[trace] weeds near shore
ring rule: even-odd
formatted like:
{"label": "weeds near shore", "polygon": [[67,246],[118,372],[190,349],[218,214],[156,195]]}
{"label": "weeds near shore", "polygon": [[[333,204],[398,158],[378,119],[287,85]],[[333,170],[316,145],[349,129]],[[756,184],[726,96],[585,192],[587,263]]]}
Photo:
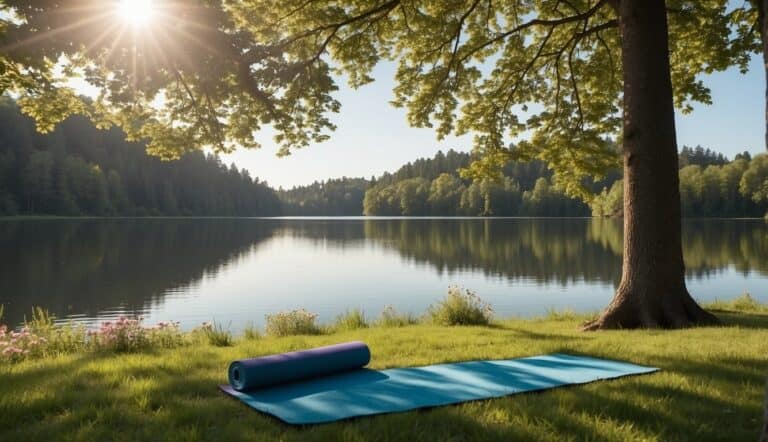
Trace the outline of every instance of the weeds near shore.
{"label": "weeds near shore", "polygon": [[415,316],[411,314],[401,313],[396,310],[393,306],[389,305],[384,307],[379,318],[375,324],[381,327],[401,327],[409,325],[413,325],[419,323],[419,319]]}
{"label": "weeds near shore", "polygon": [[224,328],[222,324],[214,322],[204,322],[199,329],[209,344],[219,347],[227,347],[233,345],[234,338],[228,328]]}
{"label": "weeds near shore", "polygon": [[449,288],[448,295],[440,302],[436,305],[430,306],[427,312],[427,317],[434,323],[438,325],[452,326],[475,325],[486,325],[490,324],[493,314],[493,310],[490,304],[481,299],[475,292],[455,286]]}
{"label": "weeds near shore", "polygon": [[[142,318],[131,318],[123,316],[115,320],[101,322],[97,328],[89,330],[84,326],[72,323],[57,323],[54,316],[42,308],[35,308],[20,329],[13,330],[6,325],[0,325],[0,363],[14,363],[29,359],[81,352],[100,352],[127,353],[144,351],[159,348],[173,348],[192,344],[225,347],[235,345],[236,339],[229,329],[215,322],[205,322],[199,327],[190,332],[183,332],[177,321],[162,321],[152,326],[144,326]],[[391,305],[385,306],[377,320],[369,321],[361,309],[352,309],[338,316],[334,322],[326,326],[317,325],[317,314],[301,309],[278,313],[266,316],[265,336],[274,337],[328,334],[372,327],[402,327],[425,323],[446,326],[487,325],[491,323],[493,312],[491,305],[480,298],[474,292],[456,287],[451,287],[444,299],[429,308],[426,314],[420,318],[414,315],[399,312]],[[763,304],[747,292],[731,301],[715,301],[704,305],[706,309],[761,314],[768,313],[768,304]],[[539,320],[550,322],[574,322],[589,314],[577,313],[570,309],[559,311],[550,308]],[[261,339],[262,335],[252,322],[244,329],[240,339],[249,340]],[[4,308],[0,304],[0,318]]]}
{"label": "weeds near shore", "polygon": [[331,328],[335,331],[343,331],[354,330],[368,327],[369,325],[362,310],[358,309],[351,309],[337,316],[337,317]]}
{"label": "weeds near shore", "polygon": [[283,336],[300,335],[314,335],[322,333],[319,327],[316,323],[317,314],[309,312],[303,309],[289,311],[276,313],[271,315],[266,315],[266,335],[279,337]]}
{"label": "weeds near shore", "polygon": [[251,322],[250,324],[246,326],[243,332],[243,337],[247,340],[256,340],[261,338],[261,334],[260,333],[254,324]]}
{"label": "weeds near shore", "polygon": [[762,304],[747,292],[744,292],[742,295],[729,301],[716,300],[706,305],[707,308],[715,310],[730,310],[741,311],[764,312],[768,312],[768,305]]}

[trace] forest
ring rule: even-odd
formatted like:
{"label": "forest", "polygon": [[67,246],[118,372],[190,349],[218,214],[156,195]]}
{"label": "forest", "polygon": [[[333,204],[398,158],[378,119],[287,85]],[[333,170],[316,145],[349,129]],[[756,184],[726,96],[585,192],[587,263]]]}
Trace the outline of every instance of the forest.
{"label": "forest", "polygon": [[[459,171],[473,162],[472,154],[450,150],[405,164],[396,171],[369,178],[337,178],[288,189],[275,190],[234,165],[227,166],[214,154],[192,151],[173,161],[163,161],[147,154],[142,144],[125,141],[125,136],[119,129],[99,130],[84,117],[71,117],[49,134],[38,134],[31,119],[22,115],[13,100],[5,98],[0,102],[0,215],[129,216],[548,216],[622,216],[622,182],[619,170],[609,172],[604,180],[589,185],[596,195],[589,203],[568,197],[553,184],[551,172],[543,161],[511,162],[504,167],[502,179],[473,180],[462,177]],[[689,217],[755,217],[765,215],[768,205],[768,156],[743,153],[731,160],[709,148],[684,146],[679,154],[680,180],[683,214]]]}
{"label": "forest", "polygon": [[257,179],[251,178],[247,171],[223,165],[216,155],[195,151],[187,153],[176,161],[163,161],[146,153],[144,144],[125,142],[125,136],[119,129],[99,130],[85,118],[78,116],[70,117],[49,134],[40,134],[35,129],[33,120],[21,114],[16,104],[11,99],[0,97],[0,215],[135,216],[269,216],[280,214],[280,204],[275,191]]}
{"label": "forest", "polygon": [[[552,174],[543,161],[511,162],[503,168],[503,178],[499,180],[486,179],[478,181],[461,178],[459,170],[470,165],[472,154],[450,150],[445,153],[439,152],[432,158],[421,158],[405,165],[396,171],[369,180],[345,178],[321,182],[280,192],[284,213],[294,215],[312,215],[431,216],[622,216],[622,180],[619,170],[609,172],[606,178],[590,185],[596,196],[589,203],[568,197],[552,183]],[[752,156],[746,151],[729,160],[723,154],[701,146],[692,147],[684,146],[679,153],[680,176],[683,214],[688,217],[755,217],[765,215],[768,205],[768,155]]]}

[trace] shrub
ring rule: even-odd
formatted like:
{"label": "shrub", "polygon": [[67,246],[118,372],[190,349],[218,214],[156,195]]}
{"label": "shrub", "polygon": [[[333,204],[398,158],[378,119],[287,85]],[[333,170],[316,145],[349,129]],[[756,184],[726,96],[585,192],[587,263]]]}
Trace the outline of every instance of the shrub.
{"label": "shrub", "polygon": [[42,347],[46,344],[46,339],[31,332],[29,328],[25,326],[19,331],[9,331],[6,325],[0,325],[0,360],[11,362],[17,362],[28,357],[40,355],[43,352]]}
{"label": "shrub", "polygon": [[729,301],[723,301],[717,300],[707,305],[707,308],[719,310],[733,310],[751,312],[768,312],[768,305],[762,304],[747,292],[745,292],[740,296]]}
{"label": "shrub", "polygon": [[[131,352],[151,348],[172,348],[180,345],[184,342],[183,334],[180,329],[179,322],[169,321],[162,321],[151,327],[146,327],[142,325],[143,318],[130,318],[122,316],[115,321],[106,321],[100,324],[99,328],[85,332],[86,338],[82,341],[96,350],[102,351]],[[56,328],[58,333],[65,337],[67,331],[76,330],[74,326]]]}
{"label": "shrub", "polygon": [[45,340],[42,345],[38,346],[36,356],[46,356],[66,353],[70,353],[82,350],[86,347],[86,331],[85,326],[81,325],[77,326],[72,323],[62,326],[55,323],[55,316],[46,310],[40,307],[34,307],[32,313],[31,320],[25,320],[25,327],[33,334]]}
{"label": "shrub", "polygon": [[285,312],[281,312],[270,315],[266,315],[266,334],[272,336],[308,335],[319,334],[320,330],[315,321],[318,315],[302,309]]}
{"label": "shrub", "polygon": [[163,321],[151,327],[143,327],[141,318],[133,319],[123,316],[115,321],[104,321],[97,329],[89,330],[83,325],[76,325],[72,322],[62,325],[55,323],[55,317],[40,307],[33,309],[31,320],[25,320],[24,327],[18,331],[8,331],[7,326],[0,326],[0,360],[15,361],[30,357],[49,356],[87,350],[126,352],[136,351],[153,347],[170,348],[180,345],[184,342],[184,336],[179,327],[179,322]]}
{"label": "shrub", "polygon": [[32,312],[31,320],[27,321],[26,316],[24,321],[26,329],[27,328],[34,333],[43,335],[47,335],[53,332],[55,328],[55,316],[46,310],[40,307],[33,307]]}
{"label": "shrub", "polygon": [[220,347],[231,346],[233,342],[233,337],[229,329],[225,329],[221,324],[217,324],[214,320],[214,322],[204,322],[201,327],[201,331],[206,338],[209,344]]}
{"label": "shrub", "polygon": [[148,333],[148,343],[150,347],[171,348],[181,345],[184,341],[184,336],[180,328],[180,322],[176,321],[160,321],[154,326],[147,329]]}
{"label": "shrub", "polygon": [[394,309],[390,304],[384,307],[379,318],[376,323],[378,326],[385,327],[401,327],[418,323],[418,319],[414,315],[401,313]]}
{"label": "shrub", "polygon": [[248,325],[247,325],[244,330],[244,338],[248,340],[254,340],[262,338],[257,328],[252,323]]}
{"label": "shrub", "polygon": [[141,324],[141,318],[131,319],[125,316],[122,316],[115,321],[106,321],[100,324],[99,328],[94,330],[89,330],[87,334],[89,342],[95,349],[100,350],[123,352],[128,352],[140,350],[149,346],[149,340],[147,330]]}
{"label": "shrub", "polygon": [[427,316],[436,324],[449,326],[462,325],[488,325],[492,319],[493,311],[490,305],[477,296],[475,292],[453,286],[450,287],[446,298],[435,306],[430,306],[427,312]]}
{"label": "shrub", "polygon": [[41,336],[47,338],[47,342],[44,347],[44,351],[45,355],[51,355],[71,353],[83,350],[87,347],[87,331],[85,325],[76,325],[71,322],[64,326],[57,326],[52,329],[49,334]]}
{"label": "shrub", "polygon": [[353,330],[363,328],[367,328],[368,324],[363,311],[359,309],[351,309],[342,314],[338,315],[334,323],[332,328],[336,330]]}
{"label": "shrub", "polygon": [[763,309],[764,307],[759,301],[753,298],[747,291],[740,296],[734,299],[731,303],[735,309],[749,311],[758,311]]}

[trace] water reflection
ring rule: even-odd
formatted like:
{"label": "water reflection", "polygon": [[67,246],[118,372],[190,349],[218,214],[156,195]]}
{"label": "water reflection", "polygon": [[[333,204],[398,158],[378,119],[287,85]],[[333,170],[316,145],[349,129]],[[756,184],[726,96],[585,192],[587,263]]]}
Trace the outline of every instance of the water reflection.
{"label": "water reflection", "polygon": [[255,229],[246,224],[230,220],[88,220],[40,220],[0,222],[0,303],[5,304],[5,314],[8,320],[18,322],[36,306],[44,306],[61,317],[72,314],[91,317],[106,309],[129,312],[142,312],[154,302],[161,302],[165,293],[194,285],[206,275],[216,275],[224,265],[230,265],[260,242],[271,235],[271,226],[262,225]]}
{"label": "water reflection", "polygon": [[[621,223],[615,220],[559,219],[124,219],[90,220],[9,220],[0,222],[0,302],[5,305],[7,321],[18,323],[33,305],[44,305],[60,317],[71,316],[87,320],[127,311],[177,319],[215,316],[221,320],[263,317],[264,312],[303,306],[322,311],[328,316],[356,305],[375,311],[388,303],[406,303],[405,310],[420,310],[442,294],[447,284],[457,282],[476,289],[506,310],[523,314],[566,303],[596,309],[608,299],[621,274]],[[732,281],[768,293],[768,226],[759,220],[689,220],[684,223],[684,253],[690,282],[717,281],[734,290],[721,298],[739,294]]]}

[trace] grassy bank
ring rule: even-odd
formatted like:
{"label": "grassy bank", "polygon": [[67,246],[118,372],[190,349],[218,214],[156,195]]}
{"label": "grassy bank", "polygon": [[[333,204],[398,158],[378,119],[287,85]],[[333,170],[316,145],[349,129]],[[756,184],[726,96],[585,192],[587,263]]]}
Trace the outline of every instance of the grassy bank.
{"label": "grassy bank", "polygon": [[[726,321],[726,326],[675,331],[622,331],[587,333],[575,331],[582,317],[551,314],[545,319],[500,321],[488,326],[450,327],[423,324],[400,327],[370,327],[319,335],[238,339],[229,347],[217,347],[204,340],[192,345],[130,353],[84,352],[29,360],[0,366],[0,440],[49,440],[53,437],[72,440],[277,440],[300,441],[325,440],[617,440],[756,440],[761,422],[764,386],[768,369],[768,315],[763,306],[720,303],[718,315]],[[362,339],[373,349],[372,368],[386,368],[454,361],[509,358],[555,352],[590,355],[661,367],[662,371],[655,374],[413,412],[378,416],[307,428],[293,428],[252,410],[218,392],[216,385],[226,382],[226,368],[230,360],[351,340]]]}

